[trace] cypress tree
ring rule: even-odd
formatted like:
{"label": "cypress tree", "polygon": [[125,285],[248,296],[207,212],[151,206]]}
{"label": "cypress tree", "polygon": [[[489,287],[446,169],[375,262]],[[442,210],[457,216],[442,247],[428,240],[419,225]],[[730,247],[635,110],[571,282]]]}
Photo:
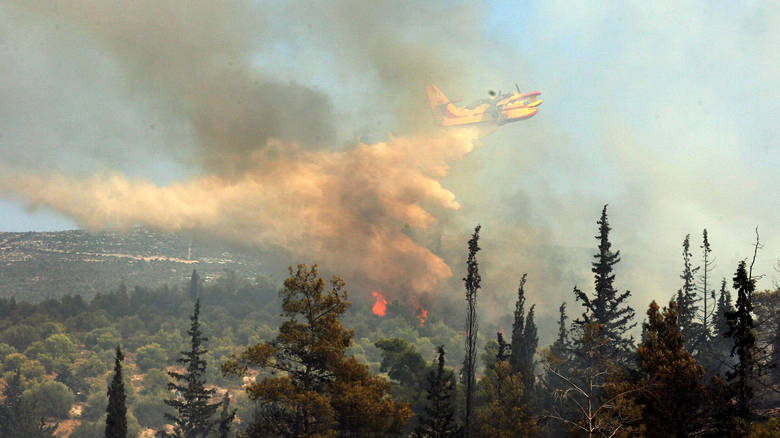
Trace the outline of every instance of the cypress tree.
{"label": "cypress tree", "polygon": [[533,319],[534,309],[533,305],[526,316],[524,308],[525,300],[524,286],[527,280],[527,274],[523,274],[520,282],[514,315],[512,335],[512,353],[509,359],[512,373],[521,373],[525,394],[527,397],[533,391],[534,373],[533,359],[538,343],[537,329]]}
{"label": "cypress tree", "polygon": [[459,431],[454,419],[455,410],[454,401],[455,381],[452,371],[445,369],[445,352],[443,346],[439,346],[436,367],[427,374],[427,383],[426,394],[427,404],[424,409],[424,413],[421,417],[419,424],[413,433],[414,438],[453,438],[460,435]]}
{"label": "cypress tree", "polygon": [[753,393],[752,381],[756,370],[755,350],[756,338],[753,329],[753,321],[751,313],[753,309],[752,300],[752,294],[755,289],[755,280],[750,277],[746,269],[746,264],[744,260],[740,263],[733,279],[733,284],[738,294],[735,310],[727,313],[729,328],[727,336],[732,338],[734,343],[731,352],[732,358],[736,353],[738,361],[726,375],[729,380],[734,382],[734,386],[737,397],[736,402],[736,415],[746,421],[750,421],[751,415],[751,404]]}
{"label": "cypress tree", "polygon": [[473,406],[473,397],[476,384],[475,377],[477,350],[476,346],[478,325],[476,310],[476,300],[481,281],[476,254],[480,249],[478,245],[480,228],[479,224],[475,229],[468,243],[467,270],[467,276],[463,279],[466,290],[467,312],[466,351],[463,374],[466,388],[465,419],[465,437],[469,438],[471,433],[471,421]]}
{"label": "cypress tree", "polygon": [[620,261],[620,251],[612,252],[609,237],[610,228],[607,216],[607,205],[604,205],[600,219],[596,222],[599,226],[599,235],[595,237],[599,242],[598,253],[594,255],[595,260],[592,264],[592,271],[595,275],[595,295],[590,297],[575,286],[574,290],[575,298],[580,301],[585,309],[581,318],[574,321],[575,326],[583,332],[585,324],[592,323],[599,328],[599,333],[606,341],[605,350],[616,360],[625,362],[633,345],[633,338],[627,334],[637,323],[632,323],[635,313],[633,309],[625,303],[630,296],[630,291],[619,294],[613,285],[615,277],[612,267]]}
{"label": "cypress tree", "polygon": [[503,333],[497,331],[497,339],[498,349],[496,355],[496,362],[504,361],[508,360],[511,356],[511,346],[504,341]]}
{"label": "cypress tree", "polygon": [[214,424],[213,417],[221,403],[209,403],[217,390],[205,388],[205,378],[207,362],[202,358],[208,351],[202,346],[208,339],[202,335],[199,321],[200,297],[195,300],[194,312],[191,318],[191,326],[188,332],[191,338],[191,350],[181,352],[182,356],[176,361],[184,367],[184,372],[171,371],[167,372],[173,381],[168,384],[169,389],[180,395],[175,398],[163,401],[176,410],[176,415],[165,414],[174,426],[174,432],[172,436],[178,438],[199,438],[207,436]]}
{"label": "cypress tree", "polygon": [[570,346],[568,338],[568,330],[566,322],[568,318],[566,314],[566,304],[564,301],[559,308],[559,323],[558,336],[550,348],[550,353],[563,360],[568,356]]}
{"label": "cypress tree", "polygon": [[126,397],[122,375],[122,366],[120,362],[124,360],[124,356],[119,346],[117,346],[116,351],[114,373],[112,380],[107,391],[108,401],[105,434],[105,438],[127,438],[127,417]]}
{"label": "cypress tree", "polygon": [[524,353],[522,374],[524,387],[524,392],[527,398],[533,393],[535,380],[534,369],[534,357],[538,344],[538,334],[534,319],[535,305],[531,305],[526,320],[525,328],[523,333],[524,339],[523,345],[525,349]]}
{"label": "cypress tree", "polygon": [[524,286],[527,280],[527,274],[522,275],[518,289],[513,321],[511,342],[512,348],[512,354],[510,358],[510,365],[513,373],[524,371],[523,367],[526,354],[524,330],[525,330],[525,309],[524,311],[525,297]]}
{"label": "cypress tree", "polygon": [[190,280],[189,289],[189,293],[192,300],[196,300],[199,296],[199,291],[200,281],[199,276],[195,270],[193,270]]}

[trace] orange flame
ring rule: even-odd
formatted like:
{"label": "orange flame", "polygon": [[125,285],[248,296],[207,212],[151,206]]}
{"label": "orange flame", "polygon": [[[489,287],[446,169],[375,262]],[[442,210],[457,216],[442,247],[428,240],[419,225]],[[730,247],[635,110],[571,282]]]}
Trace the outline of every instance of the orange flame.
{"label": "orange flame", "polygon": [[420,322],[420,325],[423,326],[427,318],[428,314],[428,310],[424,308],[420,307],[420,314],[416,315]]}
{"label": "orange flame", "polygon": [[372,294],[375,297],[376,301],[372,308],[373,313],[379,316],[384,316],[386,311],[387,300],[385,296],[377,291],[372,292]]}

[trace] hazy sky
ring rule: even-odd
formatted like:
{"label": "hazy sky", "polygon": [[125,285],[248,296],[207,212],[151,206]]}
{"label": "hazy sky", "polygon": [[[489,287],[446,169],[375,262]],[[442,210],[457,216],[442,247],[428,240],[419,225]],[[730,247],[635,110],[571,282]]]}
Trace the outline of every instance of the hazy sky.
{"label": "hazy sky", "polygon": [[[502,312],[522,272],[529,272],[530,301],[546,304],[541,317],[552,316],[561,300],[571,301],[571,286],[592,287],[588,264],[600,208],[608,203],[615,247],[622,251],[617,287],[634,291],[634,305],[641,316],[650,298],[667,300],[679,286],[680,243],[690,232],[697,261],[702,227],[708,228],[718,264],[715,276],[730,278],[738,261],[750,255],[756,225],[764,245],[757,267],[767,288],[780,279],[775,267],[780,254],[780,51],[780,7],[777,2],[625,1],[461,2],[328,2],[316,7],[306,2],[230,2],[211,10],[186,8],[176,2],[117,2],[120,6],[92,6],[92,2],[16,1],[0,4],[0,148],[4,177],[0,187],[0,229],[9,231],[140,225],[177,229],[231,228],[224,238],[237,240],[248,225],[258,236],[256,244],[284,246],[298,257],[311,235],[290,230],[288,224],[301,220],[325,235],[315,246],[336,245],[336,256],[322,255],[333,265],[355,263],[354,277],[362,277],[359,253],[364,249],[386,265],[422,266],[439,274],[404,286],[429,293],[458,283],[467,234],[477,222],[483,224],[486,308]],[[490,90],[540,90],[545,101],[536,117],[503,127],[469,146],[426,146],[440,135],[431,125],[422,86],[435,81],[451,99],[481,99]],[[162,205],[213,196],[215,202],[199,211],[166,209]],[[148,220],[141,211],[118,212],[123,204],[167,213]],[[387,276],[365,273],[367,287],[384,287]],[[293,202],[290,197],[317,190],[323,195]],[[257,207],[262,221],[224,219],[249,218],[250,207]],[[129,198],[143,187],[153,201]],[[245,203],[245,211],[224,207],[229,203]],[[358,143],[384,141],[379,149]],[[331,227],[345,216],[349,227]],[[299,207],[307,217],[294,217]]]}

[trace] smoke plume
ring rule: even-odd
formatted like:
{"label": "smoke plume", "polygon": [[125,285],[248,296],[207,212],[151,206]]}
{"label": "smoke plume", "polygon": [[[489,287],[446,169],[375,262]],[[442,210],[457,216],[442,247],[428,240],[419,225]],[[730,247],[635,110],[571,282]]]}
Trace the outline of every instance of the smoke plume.
{"label": "smoke plume", "polygon": [[[758,224],[765,246],[755,270],[768,275],[762,288],[776,280],[778,199],[777,100],[778,55],[777,4],[766,1],[704,7],[693,1],[668,3],[632,0],[615,4],[556,0],[519,5],[510,2],[286,1],[183,2],[170,0],[92,1],[8,0],[0,5],[0,192],[22,204],[52,208],[88,228],[144,226],[207,233],[233,244],[286,249],[292,262],[320,263],[326,270],[347,276],[353,296],[372,303],[371,290],[432,309],[419,294],[449,295],[460,309],[466,240],[477,222],[483,225],[480,265],[484,280],[479,309],[492,321],[509,314],[519,278],[528,271],[528,299],[537,306],[541,334],[552,333],[560,301],[567,301],[573,317],[579,312],[570,292],[574,284],[589,290],[596,218],[608,203],[614,248],[622,250],[615,286],[632,290],[632,303],[639,316],[652,298],[664,302],[679,288],[680,242],[690,232],[697,248],[701,229],[707,226],[718,264],[715,277],[730,277],[737,262],[748,254]],[[542,90],[545,104],[535,118],[499,129],[475,149],[477,134],[471,131],[440,132],[433,127],[422,87],[434,82],[452,99],[486,98],[488,90],[507,91],[516,83],[523,91]]]}

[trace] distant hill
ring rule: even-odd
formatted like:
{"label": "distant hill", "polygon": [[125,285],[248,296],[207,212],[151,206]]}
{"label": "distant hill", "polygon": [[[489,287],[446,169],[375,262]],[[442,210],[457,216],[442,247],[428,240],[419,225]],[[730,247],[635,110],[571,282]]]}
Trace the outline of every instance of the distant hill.
{"label": "distant hill", "polygon": [[183,285],[193,270],[197,269],[202,278],[211,279],[229,269],[239,276],[253,278],[260,273],[282,272],[282,266],[272,266],[274,258],[264,253],[235,250],[219,244],[204,242],[187,235],[171,233],[156,233],[139,227],[127,232],[90,232],[79,230],[55,232],[0,232],[0,296],[35,302],[48,298],[56,298],[66,294],[80,294],[88,299],[98,292],[114,291],[123,281],[130,289],[136,285],[151,287],[165,284],[172,285]]}

